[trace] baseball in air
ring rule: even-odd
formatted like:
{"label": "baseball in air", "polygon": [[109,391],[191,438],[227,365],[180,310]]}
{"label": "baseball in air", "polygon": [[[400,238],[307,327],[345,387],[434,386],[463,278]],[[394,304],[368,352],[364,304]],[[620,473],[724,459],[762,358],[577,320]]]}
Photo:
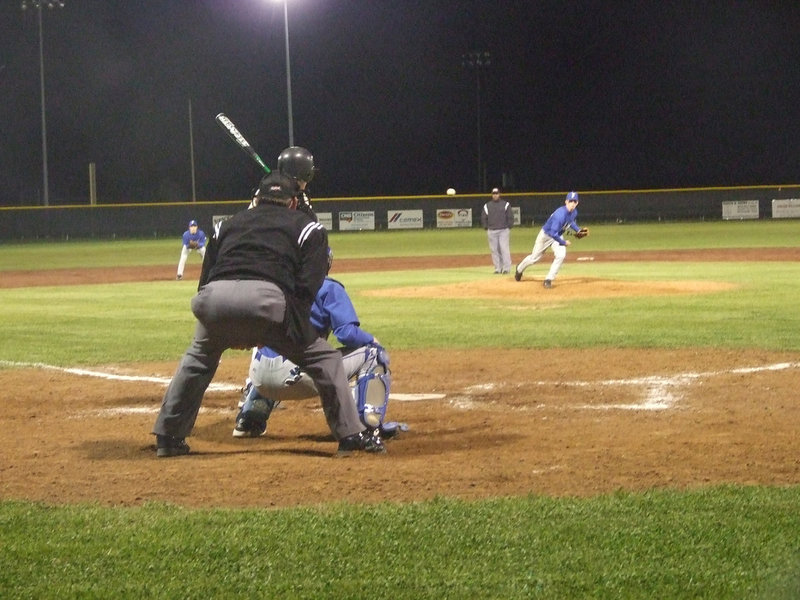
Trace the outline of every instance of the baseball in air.
{"label": "baseball in air", "polygon": [[456,190],[453,188],[448,188],[446,192],[447,195],[454,195],[456,194]]}

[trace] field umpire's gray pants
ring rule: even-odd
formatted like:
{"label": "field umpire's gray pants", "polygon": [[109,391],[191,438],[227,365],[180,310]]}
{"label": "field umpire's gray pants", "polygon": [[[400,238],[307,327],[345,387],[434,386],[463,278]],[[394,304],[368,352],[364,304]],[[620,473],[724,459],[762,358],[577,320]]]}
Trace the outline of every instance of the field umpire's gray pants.
{"label": "field umpire's gray pants", "polygon": [[325,416],[331,431],[337,440],[363,430],[342,365],[341,354],[320,337],[307,346],[298,345],[290,339],[284,323],[286,301],[281,289],[272,283],[250,280],[216,281],[204,286],[192,300],[192,310],[198,320],[193,341],[182,358],[166,392],[152,433],[182,438],[190,435],[199,411],[204,393],[213,379],[223,352],[229,348],[251,348],[255,346],[268,345],[285,356],[289,357],[312,377],[319,392]]}

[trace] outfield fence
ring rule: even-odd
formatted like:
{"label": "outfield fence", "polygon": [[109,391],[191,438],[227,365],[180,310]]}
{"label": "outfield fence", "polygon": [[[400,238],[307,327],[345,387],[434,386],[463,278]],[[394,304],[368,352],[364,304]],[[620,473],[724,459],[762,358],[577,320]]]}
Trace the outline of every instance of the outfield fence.
{"label": "outfield fence", "polygon": [[[41,207],[0,207],[0,241],[16,241],[56,239],[175,237],[184,231],[190,219],[196,219],[208,233],[216,219],[232,214],[247,207],[249,199],[231,201],[174,202],[164,203],[72,205]],[[615,222],[790,218],[800,216],[800,185],[596,191],[579,191],[581,200],[579,207],[581,223]],[[479,226],[481,209],[489,197],[487,193],[454,195],[314,198],[313,205],[322,222],[332,231],[465,227]],[[520,225],[541,224],[564,200],[566,191],[540,193],[531,192],[509,193],[503,195],[514,207]]]}

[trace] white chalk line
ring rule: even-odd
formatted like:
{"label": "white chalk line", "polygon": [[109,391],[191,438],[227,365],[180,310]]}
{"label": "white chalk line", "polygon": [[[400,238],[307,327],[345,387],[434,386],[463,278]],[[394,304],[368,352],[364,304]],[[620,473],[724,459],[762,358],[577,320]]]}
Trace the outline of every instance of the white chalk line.
{"label": "white chalk line", "polygon": [[[613,404],[584,404],[576,408],[591,410],[624,410],[655,411],[666,410],[672,407],[683,398],[683,390],[696,380],[731,374],[750,374],[800,368],[800,362],[784,362],[770,365],[737,368],[721,371],[691,372],[668,376],[648,376],[623,379],[615,379],[592,381],[534,381],[525,383],[536,386],[603,387],[637,386],[643,388],[642,402]],[[171,378],[148,376],[125,375],[95,370],[63,367],[41,363],[31,363],[0,360],[0,367],[49,369],[76,375],[102,378],[108,380],[155,383],[165,387],[170,384]],[[473,397],[482,393],[501,391],[505,384],[490,383],[472,385],[464,389],[463,394],[452,399],[450,403],[459,408],[468,410],[476,405]],[[390,400],[404,401],[442,400],[447,394],[423,394],[390,394]],[[207,390],[214,392],[225,392],[240,391],[242,387],[233,384],[219,383],[212,383]],[[120,407],[105,411],[137,413],[157,412],[159,408],[137,407]],[[541,408],[545,405],[539,404],[534,408]],[[208,409],[215,412],[220,409]]]}
{"label": "white chalk line", "polygon": [[692,372],[679,374],[672,376],[652,376],[624,379],[617,379],[594,381],[554,382],[542,381],[532,382],[533,385],[546,386],[596,387],[601,386],[611,387],[630,386],[641,386],[644,390],[643,402],[620,404],[581,405],[580,408],[591,410],[648,410],[653,411],[669,409],[682,399],[683,395],[682,391],[693,382],[697,380],[732,374],[751,374],[772,371],[777,371],[800,368],[800,363],[794,362],[786,362],[769,365],[737,368],[722,371]]}
{"label": "white chalk line", "polygon": [[[17,368],[33,368],[58,371],[79,376],[93,377],[116,381],[137,382],[144,382],[157,384],[165,387],[169,385],[171,378],[163,377],[136,375],[126,375],[110,372],[79,368],[61,367],[44,363],[31,363],[0,360],[0,367]],[[430,393],[406,393],[404,394],[390,394],[390,400],[408,402],[443,399],[446,394]],[[240,392],[243,386],[225,383],[212,382],[208,388],[208,392]]]}
{"label": "white chalk line", "polygon": [[[52,370],[75,375],[99,378],[108,380],[134,382],[143,382],[159,384],[165,387],[169,385],[171,378],[150,376],[132,375],[126,375],[115,373],[86,369],[65,367],[61,367],[44,363],[33,363],[6,361],[0,361],[0,366],[4,367],[19,368],[34,368],[48,370]],[[216,392],[228,392],[241,390],[242,386],[238,386],[231,384],[212,382],[207,391]]]}

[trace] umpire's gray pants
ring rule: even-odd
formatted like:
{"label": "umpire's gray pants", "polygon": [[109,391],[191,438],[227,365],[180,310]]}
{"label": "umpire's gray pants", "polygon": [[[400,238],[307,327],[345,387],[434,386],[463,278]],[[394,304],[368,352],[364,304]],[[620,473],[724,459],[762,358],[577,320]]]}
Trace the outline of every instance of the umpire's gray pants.
{"label": "umpire's gray pants", "polygon": [[192,432],[204,394],[213,378],[223,352],[229,348],[246,348],[267,345],[291,359],[311,376],[319,392],[325,416],[331,431],[337,440],[363,430],[343,368],[340,353],[319,337],[307,346],[296,344],[290,339],[284,323],[286,300],[280,288],[268,282],[254,280],[214,281],[203,287],[192,300],[192,310],[198,320],[193,341],[182,358],[166,392],[153,429],[154,434],[184,438]]}
{"label": "umpire's gray pants", "polygon": [[493,264],[495,272],[500,273],[506,273],[510,271],[511,264],[510,241],[510,229],[505,228],[503,229],[487,229],[487,236]]}

